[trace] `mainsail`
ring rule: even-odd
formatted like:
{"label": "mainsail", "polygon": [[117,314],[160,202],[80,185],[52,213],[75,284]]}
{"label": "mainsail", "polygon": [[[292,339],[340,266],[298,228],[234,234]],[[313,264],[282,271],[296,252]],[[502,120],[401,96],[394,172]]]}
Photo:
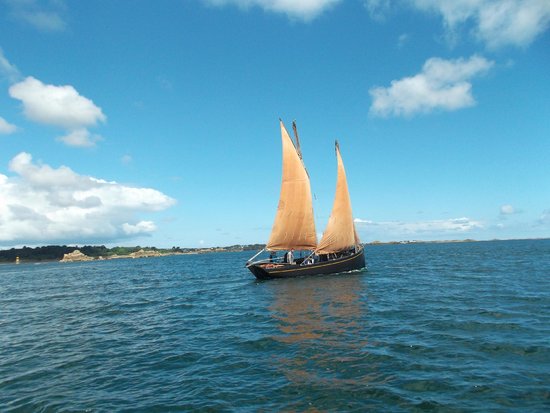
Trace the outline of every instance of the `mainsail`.
{"label": "mainsail", "polygon": [[283,155],[281,192],[277,211],[271,234],[265,249],[270,251],[295,249],[296,250],[315,250],[317,243],[309,177],[299,154],[281,120],[282,151]]}
{"label": "mainsail", "polygon": [[336,142],[337,172],[337,182],[335,196],[332,211],[326,229],[318,246],[315,252],[318,254],[325,254],[332,253],[348,249],[360,243],[360,241],[354,226],[351,204],[344,165],[341,156],[338,142]]}

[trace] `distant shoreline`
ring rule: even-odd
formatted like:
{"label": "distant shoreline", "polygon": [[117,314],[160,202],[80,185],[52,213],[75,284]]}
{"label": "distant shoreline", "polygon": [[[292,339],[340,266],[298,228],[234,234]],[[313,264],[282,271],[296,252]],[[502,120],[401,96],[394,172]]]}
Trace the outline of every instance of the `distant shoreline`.
{"label": "distant shoreline", "polygon": [[108,248],[104,246],[67,246],[53,245],[31,248],[27,247],[19,248],[12,248],[8,250],[0,250],[0,264],[21,263],[58,262],[76,262],[102,260],[145,258],[178,255],[201,254],[217,252],[236,252],[249,250],[253,251],[263,248],[263,245],[257,244],[250,244],[248,245],[235,245],[227,247],[197,248],[187,248],[173,247],[170,249],[164,249],[153,247],[118,247]]}
{"label": "distant shoreline", "polygon": [[479,240],[472,239],[456,240],[428,240],[430,241],[419,240],[390,241],[380,242],[382,241],[374,241],[363,244],[365,245],[391,245],[414,244],[438,244],[451,243],[488,242],[496,242],[519,241],[527,241],[546,240],[550,240],[550,238],[513,238],[511,239],[501,239]]}
{"label": "distant shoreline", "polygon": [[[90,246],[79,247],[51,246],[30,248],[26,247],[16,249],[0,250],[0,264],[16,264],[19,256],[19,263],[75,262],[111,260],[116,259],[126,259],[147,258],[180,255],[189,255],[226,252],[258,251],[264,248],[266,244],[249,244],[247,245],[235,245],[223,247],[195,248],[184,248],[174,247],[170,249],[164,249],[153,247],[115,247],[111,248]],[[502,239],[480,240],[471,239],[457,240],[432,240],[428,241],[418,240],[390,241],[373,241],[362,244],[368,246],[399,245],[432,244],[485,242],[527,241],[549,240],[550,238],[526,238],[524,239]],[[45,250],[54,252],[49,255],[44,254]]]}

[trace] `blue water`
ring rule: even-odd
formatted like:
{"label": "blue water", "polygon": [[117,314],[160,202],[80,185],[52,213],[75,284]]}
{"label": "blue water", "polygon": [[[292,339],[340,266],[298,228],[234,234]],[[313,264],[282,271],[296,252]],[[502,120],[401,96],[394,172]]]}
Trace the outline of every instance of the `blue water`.
{"label": "blue water", "polygon": [[257,282],[243,266],[250,253],[224,253],[67,264],[60,263],[0,265],[0,411],[56,412],[83,411],[96,412],[233,411],[244,412],[297,411],[301,412],[388,411],[541,411],[550,411],[550,240],[470,243],[366,246],[369,271],[341,275]]}

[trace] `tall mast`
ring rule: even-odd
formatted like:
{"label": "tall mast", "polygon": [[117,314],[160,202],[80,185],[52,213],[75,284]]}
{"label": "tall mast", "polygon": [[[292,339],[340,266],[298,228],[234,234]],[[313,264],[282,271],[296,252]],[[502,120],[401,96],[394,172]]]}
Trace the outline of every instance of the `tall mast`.
{"label": "tall mast", "polygon": [[295,136],[296,144],[296,150],[301,160],[302,158],[302,154],[300,146],[299,137],[297,131],[296,121],[294,120],[292,124],[293,130]]}

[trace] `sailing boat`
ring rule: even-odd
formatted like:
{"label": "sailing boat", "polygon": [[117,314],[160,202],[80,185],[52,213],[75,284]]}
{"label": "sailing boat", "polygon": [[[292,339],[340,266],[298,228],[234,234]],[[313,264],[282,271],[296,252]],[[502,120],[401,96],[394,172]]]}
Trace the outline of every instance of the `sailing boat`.
{"label": "sailing boat", "polygon": [[[295,122],[293,126],[296,139],[295,145],[282,122],[280,120],[283,160],[282,182],[279,202],[270,238],[264,249],[259,252],[246,263],[246,267],[259,279],[284,278],[306,275],[321,275],[361,269],[365,267],[364,251],[357,234],[353,220],[351,205],[346,176],[338,142],[336,142],[337,174],[337,186],[331,215],[321,241],[317,243],[309,177],[302,159]],[[309,255],[296,259],[292,256],[294,251],[308,251]],[[271,253],[268,259],[254,261],[264,250]],[[274,257],[277,251],[291,251],[282,257]]]}

